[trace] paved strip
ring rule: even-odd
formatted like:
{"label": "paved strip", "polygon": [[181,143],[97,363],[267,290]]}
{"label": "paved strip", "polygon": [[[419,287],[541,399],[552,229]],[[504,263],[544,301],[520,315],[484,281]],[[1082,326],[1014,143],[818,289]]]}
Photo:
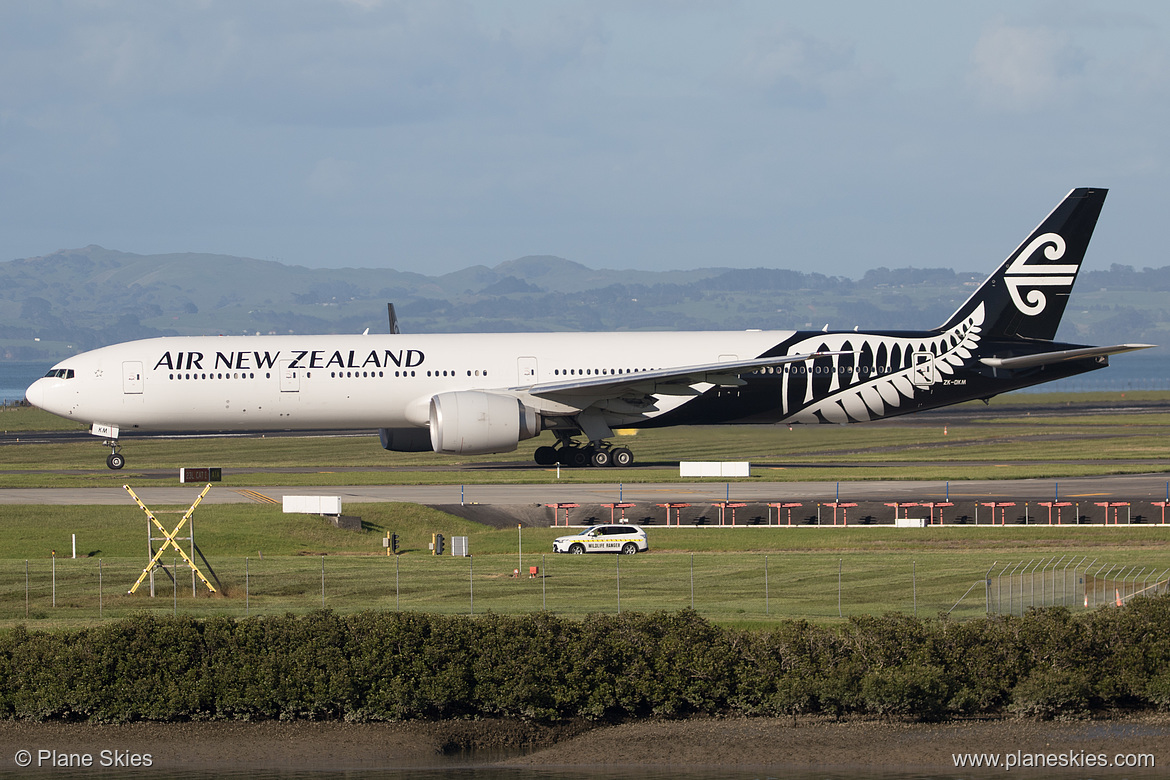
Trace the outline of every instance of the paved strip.
{"label": "paved strip", "polygon": [[[918,501],[956,499],[971,501],[1043,501],[1059,499],[1108,500],[1144,502],[1166,500],[1170,482],[1165,474],[1046,479],[963,481],[959,482],[925,481],[757,482],[653,483],[619,485],[614,483],[526,485],[354,486],[269,486],[250,488],[218,487],[209,492],[203,503],[282,502],[285,495],[339,495],[344,502],[404,502],[424,504],[494,504],[501,505],[567,503],[609,504],[619,500],[638,503],[739,501],[770,502],[791,500],[808,501]],[[119,505],[130,501],[123,489],[112,487],[86,488],[0,488],[0,505]],[[146,484],[131,486],[150,505],[189,505],[202,486],[164,487]]]}

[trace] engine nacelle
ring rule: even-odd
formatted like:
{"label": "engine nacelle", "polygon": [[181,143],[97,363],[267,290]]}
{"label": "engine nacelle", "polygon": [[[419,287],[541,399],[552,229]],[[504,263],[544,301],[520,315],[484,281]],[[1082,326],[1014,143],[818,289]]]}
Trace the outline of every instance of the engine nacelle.
{"label": "engine nacelle", "polygon": [[379,435],[383,449],[399,452],[427,452],[432,451],[430,434],[427,428],[379,428]]}
{"label": "engine nacelle", "polygon": [[537,436],[540,432],[541,421],[538,413],[513,397],[478,391],[458,391],[435,395],[430,401],[430,440],[433,451],[449,454],[483,454],[509,452],[516,449],[519,441]]}

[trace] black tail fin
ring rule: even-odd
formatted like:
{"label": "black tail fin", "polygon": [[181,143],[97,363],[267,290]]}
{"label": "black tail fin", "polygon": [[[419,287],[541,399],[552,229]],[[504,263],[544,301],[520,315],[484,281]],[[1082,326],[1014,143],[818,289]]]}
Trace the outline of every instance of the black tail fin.
{"label": "black tail fin", "polygon": [[983,331],[986,338],[1017,338],[1050,341],[1054,338],[1107,193],[1105,188],[1079,188],[1071,191],[1057,207],[959,309],[940,330],[951,328],[970,316],[983,306]]}

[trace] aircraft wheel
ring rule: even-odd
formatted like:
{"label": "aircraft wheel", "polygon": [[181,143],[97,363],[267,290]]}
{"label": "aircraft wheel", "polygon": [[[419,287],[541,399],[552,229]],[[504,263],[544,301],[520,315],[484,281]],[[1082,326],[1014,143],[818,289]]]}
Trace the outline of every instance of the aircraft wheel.
{"label": "aircraft wheel", "polygon": [[631,451],[627,448],[623,447],[619,447],[611,451],[611,465],[619,467],[624,467],[632,465],[634,459]]}
{"label": "aircraft wheel", "polygon": [[119,470],[123,468],[125,464],[125,459],[120,453],[111,453],[107,458],[107,465],[110,470]]}
{"label": "aircraft wheel", "polygon": [[534,453],[534,460],[536,464],[544,466],[556,464],[558,457],[557,451],[552,446],[541,446],[536,449]]}
{"label": "aircraft wheel", "polygon": [[589,464],[590,460],[589,452],[581,448],[573,448],[568,455],[568,465],[575,467],[583,467]]}
{"label": "aircraft wheel", "polygon": [[610,451],[603,449],[597,449],[592,454],[590,460],[593,467],[605,467],[610,465],[611,459]]}

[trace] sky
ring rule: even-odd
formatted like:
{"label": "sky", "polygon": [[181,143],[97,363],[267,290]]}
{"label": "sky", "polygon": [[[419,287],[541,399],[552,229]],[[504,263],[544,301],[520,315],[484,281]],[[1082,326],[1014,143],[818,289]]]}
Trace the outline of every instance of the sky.
{"label": "sky", "polygon": [[1154,0],[1098,2],[822,2],[659,0],[410,0],[175,0],[0,0],[0,261],[94,244],[135,253],[205,252],[252,257],[311,267],[384,267],[435,274],[532,255],[556,255],[596,268],[663,270],[708,267],[772,267],[856,277],[878,266],[992,270],[1074,186],[1108,187],[1111,191],[1085,267],[1170,265],[1153,225],[1165,220],[1170,158],[1170,4]]}

